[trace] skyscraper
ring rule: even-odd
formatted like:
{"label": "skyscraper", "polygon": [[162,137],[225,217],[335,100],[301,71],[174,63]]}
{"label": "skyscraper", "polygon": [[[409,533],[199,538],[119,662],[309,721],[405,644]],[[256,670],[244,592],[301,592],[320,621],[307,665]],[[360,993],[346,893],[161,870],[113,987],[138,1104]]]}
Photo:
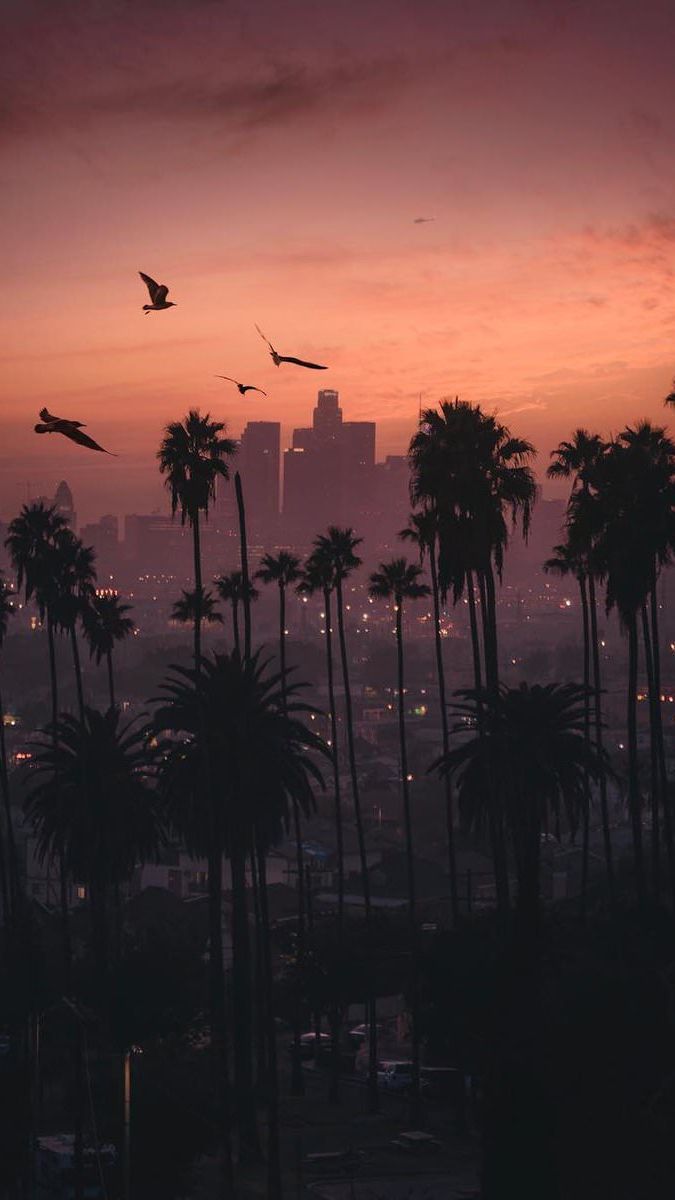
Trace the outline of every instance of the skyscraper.
{"label": "skyscraper", "polygon": [[66,481],[61,481],[58,486],[52,503],[57,513],[65,519],[74,531],[76,528],[76,515],[73,497],[70,487]]}
{"label": "skyscraper", "polygon": [[271,534],[275,534],[279,511],[279,484],[281,427],[279,422],[254,421],[247,424],[242,435],[235,465],[240,473],[246,506],[247,522],[252,536],[258,540],[266,540]]}

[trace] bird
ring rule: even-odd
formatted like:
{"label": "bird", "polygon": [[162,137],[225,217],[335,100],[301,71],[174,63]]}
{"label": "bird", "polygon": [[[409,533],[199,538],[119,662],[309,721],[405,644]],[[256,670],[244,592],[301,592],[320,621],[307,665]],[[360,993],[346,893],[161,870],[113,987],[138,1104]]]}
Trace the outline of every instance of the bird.
{"label": "bird", "polygon": [[168,285],[162,284],[160,285],[149,276],[141,271],[139,271],[139,275],[147,286],[152,304],[143,305],[143,309],[147,314],[151,311],[160,311],[176,305],[175,302],[171,302],[166,299],[169,290]]}
{"label": "bird", "polygon": [[412,222],[416,224],[420,224],[432,222],[437,219],[434,217],[417,217]]}
{"label": "bird", "polygon": [[264,396],[267,396],[267,393],[261,389],[253,385],[245,385],[230,377],[220,375],[216,375],[215,377],[232,382],[236,385],[241,395],[245,395],[247,391],[252,390],[259,392]]}
{"label": "bird", "polygon": [[280,355],[275,349],[256,323],[255,327],[261,337],[269,347],[270,353],[274,363],[277,368],[282,363],[288,363],[297,365],[308,369],[321,370],[329,369],[325,366],[321,365],[291,356]]}
{"label": "bird", "polygon": [[103,453],[112,454],[112,452],[107,451],[81,430],[82,423],[62,418],[52,417],[44,408],[39,414],[43,422],[34,425],[34,431],[39,434],[52,433],[59,433],[80,445]]}

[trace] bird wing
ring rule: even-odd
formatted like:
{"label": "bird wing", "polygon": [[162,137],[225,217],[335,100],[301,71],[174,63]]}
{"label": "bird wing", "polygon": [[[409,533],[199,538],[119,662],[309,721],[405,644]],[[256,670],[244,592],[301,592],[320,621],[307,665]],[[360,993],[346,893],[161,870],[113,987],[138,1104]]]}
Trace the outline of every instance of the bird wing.
{"label": "bird wing", "polygon": [[260,393],[265,397],[267,393],[261,389],[252,385],[242,385],[243,391],[246,392],[250,390],[253,390]]}
{"label": "bird wing", "polygon": [[39,416],[41,421],[50,424],[56,422],[67,424],[77,428],[83,427],[83,423],[53,416],[46,408],[40,410]]}
{"label": "bird wing", "polygon": [[279,356],[281,362],[284,362],[297,365],[308,369],[323,370],[328,369],[326,366],[307,361],[291,356],[283,356]]}
{"label": "bird wing", "polygon": [[69,425],[56,429],[56,431],[61,433],[78,444],[97,451],[110,454],[111,453],[103,448],[90,437],[79,430]]}
{"label": "bird wing", "polygon": [[240,386],[237,380],[234,379],[234,378],[221,375],[217,375],[213,377],[215,377],[232,382],[237,386]]}
{"label": "bird wing", "polygon": [[149,276],[142,272],[138,273],[147,286],[151,300],[153,304],[161,303],[166,300],[169,290],[167,285],[159,284]]}
{"label": "bird wing", "polygon": [[256,323],[255,327],[261,337],[266,343],[272,352],[276,353],[272,344]]}

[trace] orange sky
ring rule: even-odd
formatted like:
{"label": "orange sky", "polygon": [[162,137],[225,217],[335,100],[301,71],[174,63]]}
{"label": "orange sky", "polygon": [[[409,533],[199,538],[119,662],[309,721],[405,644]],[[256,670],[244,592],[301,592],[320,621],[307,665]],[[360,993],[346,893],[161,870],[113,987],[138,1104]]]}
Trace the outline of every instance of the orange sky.
{"label": "orange sky", "polygon": [[[222,3],[218,0],[69,0],[68,6],[25,0],[4,16],[2,119],[3,275],[0,513],[10,516],[27,492],[49,492],[62,476],[72,484],[81,520],[164,504],[154,459],[162,425],[194,404],[225,420],[236,435],[247,419],[281,419],[284,431],[308,421],[318,385],[338,388],[346,418],[378,420],[378,455],[405,450],[422,392],[427,405],[455,392],[501,413],[515,431],[535,441],[543,466],[550,448],[582,421],[607,433],[640,416],[665,421],[662,399],[675,372],[675,106],[671,98],[675,5],[667,2],[538,1],[385,0]],[[120,459],[108,459],[31,431],[41,405],[78,420]],[[273,366],[253,328],[256,320],[280,349],[330,364],[323,375]],[[177,308],[145,318],[139,268],[170,284]],[[229,373],[270,393],[245,402],[213,374]]]}

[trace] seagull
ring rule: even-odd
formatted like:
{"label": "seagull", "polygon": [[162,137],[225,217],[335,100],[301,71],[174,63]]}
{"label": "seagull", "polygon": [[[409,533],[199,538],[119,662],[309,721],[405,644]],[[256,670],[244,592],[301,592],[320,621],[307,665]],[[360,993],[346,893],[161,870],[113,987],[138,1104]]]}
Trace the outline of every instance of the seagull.
{"label": "seagull", "polygon": [[413,224],[420,224],[432,222],[437,219],[434,217],[418,217],[413,220]]}
{"label": "seagull", "polygon": [[216,375],[215,377],[232,382],[236,385],[241,395],[245,395],[247,391],[251,390],[259,392],[264,396],[268,394],[261,389],[253,385],[245,385],[237,381],[231,377],[228,377],[220,375]]}
{"label": "seagull", "polygon": [[139,271],[139,275],[147,286],[152,303],[144,305],[143,308],[147,315],[150,311],[160,311],[176,305],[175,302],[170,302],[166,299],[169,290],[168,285],[163,284],[159,284],[146,274]]}
{"label": "seagull", "polygon": [[81,431],[81,423],[62,418],[52,417],[44,408],[39,414],[43,422],[34,426],[34,431],[39,434],[52,433],[59,433],[80,445],[104,453],[111,454],[112,452],[107,451],[86,434]]}
{"label": "seagull", "polygon": [[277,368],[282,363],[288,363],[297,365],[309,369],[322,370],[329,369],[325,366],[303,360],[296,357],[280,355],[274,348],[257,324],[256,323],[255,327],[262,338],[268,346],[274,363]]}

